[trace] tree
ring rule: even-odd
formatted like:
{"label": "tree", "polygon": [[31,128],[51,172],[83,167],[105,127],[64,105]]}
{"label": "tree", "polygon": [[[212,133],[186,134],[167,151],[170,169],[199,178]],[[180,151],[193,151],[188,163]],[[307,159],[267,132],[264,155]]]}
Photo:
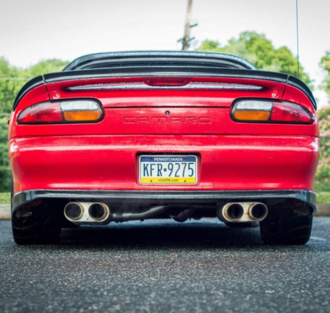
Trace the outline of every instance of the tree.
{"label": "tree", "polygon": [[[227,45],[223,46],[217,41],[207,40],[203,41],[201,45],[195,50],[200,51],[209,51],[233,54],[240,56],[247,60],[257,68],[261,70],[281,72],[296,76],[297,76],[297,58],[293,56],[292,52],[286,47],[275,48],[270,40],[265,37],[265,35],[254,32],[243,32],[239,34],[238,38],[232,38],[228,41]],[[311,79],[300,64],[300,73],[299,77],[312,89],[313,88]]]}
{"label": "tree", "polygon": [[9,63],[4,59],[0,57],[0,191],[9,190],[10,184],[10,173],[8,157],[7,146],[7,122],[8,116],[6,116],[6,113],[10,112],[12,104],[19,89],[22,84],[24,84],[24,80],[20,80],[19,76],[19,72],[17,68],[11,67]]}
{"label": "tree", "polygon": [[3,58],[0,58],[0,113],[10,112],[14,101],[17,94],[24,84],[31,79],[37,76],[53,72],[58,72],[62,70],[68,63],[68,62],[57,59],[44,60],[31,67],[27,69],[20,69],[10,65],[8,61]]}
{"label": "tree", "polygon": [[328,99],[330,99],[330,51],[327,51],[325,55],[321,58],[320,66],[326,73],[326,75],[320,87],[328,94]]}
{"label": "tree", "polygon": [[69,62],[57,59],[50,59],[48,60],[44,60],[29,68],[27,71],[31,79],[32,78],[41,75],[49,73],[58,72],[62,71],[63,69],[68,63]]}
{"label": "tree", "polygon": [[330,191],[330,144],[329,140],[330,136],[330,106],[326,106],[317,111],[318,115],[319,124],[320,132],[320,157],[316,175],[315,180],[315,191]]}
{"label": "tree", "polygon": [[[329,142],[330,134],[330,105],[329,105],[318,110],[318,116],[320,131],[320,158],[315,181],[315,186],[316,190],[321,191],[330,191],[330,140]],[[319,65],[325,72],[325,77],[320,87],[328,94],[328,98],[330,101],[330,51],[327,51],[323,57],[322,57]]]}
{"label": "tree", "polygon": [[13,101],[16,95],[21,87],[24,83],[25,79],[19,77],[19,71],[17,68],[13,67],[4,59],[0,57],[0,113],[10,112]]}

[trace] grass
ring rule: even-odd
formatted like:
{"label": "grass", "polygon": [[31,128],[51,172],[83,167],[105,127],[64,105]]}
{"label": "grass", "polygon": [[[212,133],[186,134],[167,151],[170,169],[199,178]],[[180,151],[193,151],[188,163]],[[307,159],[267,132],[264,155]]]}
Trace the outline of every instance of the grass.
{"label": "grass", "polygon": [[[317,197],[317,202],[323,202],[330,203],[330,192],[318,192],[316,193]],[[10,193],[8,192],[0,192],[0,204],[9,204],[10,202]]]}
{"label": "grass", "polygon": [[318,192],[316,193],[317,197],[317,202],[321,202],[330,203],[330,192]]}
{"label": "grass", "polygon": [[1,192],[0,195],[0,204],[9,204],[10,202],[10,193],[8,192]]}

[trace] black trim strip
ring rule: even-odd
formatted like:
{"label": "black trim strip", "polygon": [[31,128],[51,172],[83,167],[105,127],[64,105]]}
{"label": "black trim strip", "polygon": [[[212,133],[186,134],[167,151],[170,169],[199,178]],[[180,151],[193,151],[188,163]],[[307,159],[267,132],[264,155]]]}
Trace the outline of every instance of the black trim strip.
{"label": "black trim strip", "polygon": [[77,200],[82,201],[119,201],[129,203],[135,203],[139,201],[162,204],[167,203],[172,203],[202,201],[207,201],[207,202],[233,199],[237,200],[264,199],[295,199],[306,203],[311,206],[316,210],[316,196],[314,192],[307,190],[280,190],[258,191],[145,191],[141,191],[93,190],[29,190],[15,194],[12,200],[12,210],[13,212],[23,205],[34,201],[38,199]]}

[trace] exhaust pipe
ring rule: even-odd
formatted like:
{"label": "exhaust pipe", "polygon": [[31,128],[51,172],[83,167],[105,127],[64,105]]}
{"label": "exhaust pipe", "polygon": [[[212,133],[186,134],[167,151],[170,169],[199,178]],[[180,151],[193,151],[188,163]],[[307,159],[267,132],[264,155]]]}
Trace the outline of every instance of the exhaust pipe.
{"label": "exhaust pipe", "polygon": [[97,223],[108,224],[110,216],[110,212],[109,208],[106,204],[97,202],[93,203],[87,202],[70,202],[65,206],[64,210],[64,214],[67,219],[71,222],[78,225],[85,224],[85,225],[90,224],[92,225]]}
{"label": "exhaust pipe", "polygon": [[83,216],[84,212],[84,208],[82,204],[80,203],[75,202],[71,202],[66,205],[64,209],[64,214],[67,219],[71,221],[76,221],[80,219]]}
{"label": "exhaust pipe", "polygon": [[262,203],[252,203],[249,208],[248,213],[251,218],[256,221],[261,221],[265,219],[268,214],[268,209],[266,205]]}
{"label": "exhaust pipe", "polygon": [[107,219],[110,213],[109,209],[107,205],[103,203],[94,203],[89,207],[88,212],[89,216],[94,220],[98,222],[101,222]]}
{"label": "exhaust pipe", "polygon": [[234,203],[228,203],[223,206],[218,208],[217,212],[217,216],[221,221],[226,222],[259,222],[263,220],[267,217],[268,213],[268,208],[264,203],[258,202],[236,202]]}
{"label": "exhaust pipe", "polygon": [[194,208],[190,209],[187,209],[181,212],[172,218],[177,222],[184,222],[188,220],[192,216],[196,209]]}

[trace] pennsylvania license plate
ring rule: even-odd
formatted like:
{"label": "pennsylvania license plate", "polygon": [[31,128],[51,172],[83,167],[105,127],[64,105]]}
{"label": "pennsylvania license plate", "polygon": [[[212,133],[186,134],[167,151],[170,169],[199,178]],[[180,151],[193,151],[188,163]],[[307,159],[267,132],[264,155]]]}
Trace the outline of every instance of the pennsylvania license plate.
{"label": "pennsylvania license plate", "polygon": [[146,184],[150,185],[157,184],[179,184],[183,185],[188,184],[197,184],[197,168],[198,166],[197,157],[193,155],[154,155],[150,156],[142,155],[139,159],[139,182],[142,184]]}

